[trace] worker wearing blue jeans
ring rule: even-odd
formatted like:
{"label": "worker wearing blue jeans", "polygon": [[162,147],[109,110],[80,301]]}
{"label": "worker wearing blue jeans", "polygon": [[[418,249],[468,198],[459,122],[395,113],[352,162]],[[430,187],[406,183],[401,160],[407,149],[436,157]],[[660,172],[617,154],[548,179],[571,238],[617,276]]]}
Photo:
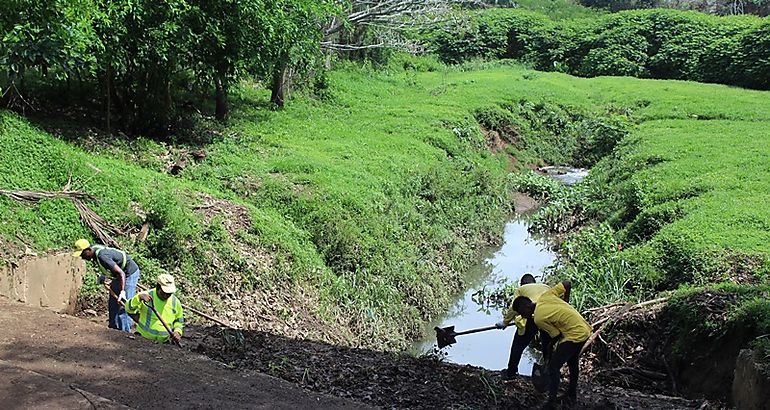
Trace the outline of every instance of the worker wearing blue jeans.
{"label": "worker wearing blue jeans", "polygon": [[110,288],[118,298],[110,297],[108,304],[109,320],[109,328],[117,329],[126,332],[130,332],[133,322],[126,312],[123,306],[127,300],[135,295],[140,273],[139,267],[130,255],[121,250],[97,244],[91,245],[86,239],[79,239],[75,244],[76,251],[72,255],[95,263],[100,270],[99,283],[104,283],[108,275],[112,278]]}
{"label": "worker wearing blue jeans", "polygon": [[[127,314],[125,310],[114,297],[110,297],[108,303],[108,328],[117,329],[126,332],[130,332],[133,324],[131,317]],[[140,270],[136,270],[134,273],[125,277],[125,299],[129,300],[135,295],[138,279],[140,275]],[[111,290],[117,295],[121,292],[120,281],[114,278],[110,284]],[[103,274],[100,279],[103,283]]]}

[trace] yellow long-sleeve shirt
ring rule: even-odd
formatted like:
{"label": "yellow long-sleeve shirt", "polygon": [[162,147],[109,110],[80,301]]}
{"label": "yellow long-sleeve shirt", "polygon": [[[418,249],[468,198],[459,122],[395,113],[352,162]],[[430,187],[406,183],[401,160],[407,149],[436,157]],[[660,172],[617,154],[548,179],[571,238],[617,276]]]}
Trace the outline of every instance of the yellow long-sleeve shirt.
{"label": "yellow long-sleeve shirt", "polygon": [[[519,334],[524,335],[526,324],[526,319],[521,316],[513,309],[512,302],[515,299],[520,296],[524,296],[530,299],[533,303],[537,303],[541,295],[551,290],[551,287],[545,284],[540,283],[524,284],[516,289],[511,300],[511,304],[504,314],[503,323],[507,326],[513,322],[516,326]],[[564,293],[564,289],[562,287],[562,294]]]}
{"label": "yellow long-sleeve shirt", "polygon": [[152,310],[145,305],[139,297],[142,294],[150,294],[152,304],[172,331],[183,335],[184,324],[184,320],[182,304],[174,294],[164,301],[157,296],[155,289],[149,291],[138,293],[125,304],[126,312],[132,315],[138,314],[139,318],[136,329],[138,333],[147,339],[159,342],[165,342],[169,339],[169,335],[165,328]]}
{"label": "yellow long-sleeve shirt", "polygon": [[562,341],[566,341],[578,343],[586,341],[591,334],[592,330],[591,326],[577,311],[577,310],[559,297],[565,290],[564,286],[560,283],[541,295],[538,301],[533,314],[535,325],[541,330],[545,331],[553,338],[562,335]]}

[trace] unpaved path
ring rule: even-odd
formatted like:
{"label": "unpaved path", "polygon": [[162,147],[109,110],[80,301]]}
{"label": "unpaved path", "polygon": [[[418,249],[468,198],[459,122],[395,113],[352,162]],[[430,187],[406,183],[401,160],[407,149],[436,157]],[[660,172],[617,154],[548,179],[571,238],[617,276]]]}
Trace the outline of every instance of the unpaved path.
{"label": "unpaved path", "polygon": [[344,399],[307,391],[293,384],[253,371],[234,371],[204,356],[167,345],[159,345],[109,329],[105,326],[73,317],[22,305],[0,296],[0,409],[83,409],[92,408],[179,409],[203,408],[218,409],[248,408],[253,409],[359,409],[367,406]]}
{"label": "unpaved path", "polygon": [[[192,409],[199,408],[222,409],[357,409],[372,406],[393,409],[481,408],[524,409],[538,408],[546,397],[534,391],[526,379],[503,383],[497,374],[470,366],[460,366],[406,355],[351,348],[288,338],[258,331],[231,332],[213,328],[191,328],[185,349],[155,344],[109,329],[103,324],[29,307],[0,298],[0,409]],[[582,383],[579,404],[571,409],[703,409],[712,407],[704,401],[647,394],[615,387]],[[280,379],[259,372],[270,373]]]}

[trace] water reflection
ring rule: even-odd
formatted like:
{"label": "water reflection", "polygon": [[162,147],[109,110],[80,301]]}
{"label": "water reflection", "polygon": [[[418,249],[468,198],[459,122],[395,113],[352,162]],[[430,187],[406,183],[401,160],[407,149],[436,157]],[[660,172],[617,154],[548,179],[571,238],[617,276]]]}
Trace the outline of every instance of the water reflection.
{"label": "water reflection", "polygon": [[573,185],[579,182],[587,176],[589,171],[583,168],[573,168],[561,166],[549,166],[545,167],[542,167],[537,170],[553,178],[562,182],[567,185]]}
{"label": "water reflection", "polygon": [[[490,291],[500,287],[505,283],[517,283],[523,272],[532,272],[538,277],[543,269],[554,261],[555,255],[548,250],[548,244],[544,239],[534,237],[527,231],[528,225],[526,219],[518,217],[505,225],[503,244],[500,248],[490,250],[479,265],[470,270],[468,277],[470,285],[468,289],[439,321],[431,323],[426,331],[433,336],[433,326],[444,327],[454,325],[456,331],[492,325],[501,319],[502,311],[498,309],[489,311],[474,301],[473,295],[480,290]],[[510,327],[505,330],[495,330],[457,337],[457,343],[444,349],[448,361],[460,364],[470,364],[494,370],[502,369],[506,367],[515,327]],[[415,354],[419,354],[432,350],[435,345],[435,337],[431,336],[416,343],[413,348]],[[528,348],[522,358],[519,368],[519,374],[530,374],[534,358]]]}

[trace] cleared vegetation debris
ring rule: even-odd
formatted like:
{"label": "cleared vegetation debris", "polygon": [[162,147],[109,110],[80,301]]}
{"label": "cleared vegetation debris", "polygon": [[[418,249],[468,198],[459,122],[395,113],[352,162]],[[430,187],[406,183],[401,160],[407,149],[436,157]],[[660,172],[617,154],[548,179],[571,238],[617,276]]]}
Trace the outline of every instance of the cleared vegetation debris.
{"label": "cleared vegetation debris", "polygon": [[89,194],[77,191],[71,191],[65,190],[57,192],[35,191],[16,191],[0,190],[0,194],[19,201],[32,202],[37,202],[46,199],[55,199],[62,198],[71,200],[79,212],[80,218],[84,225],[88,227],[97,238],[104,244],[111,247],[121,247],[113,238],[112,235],[122,235],[123,233],[89,208],[83,201],[86,200],[95,200],[95,198]]}
{"label": "cleared vegetation debris", "polygon": [[[536,392],[527,377],[504,383],[499,373],[471,366],[446,363],[432,356],[415,357],[402,353],[394,353],[338,346],[306,340],[294,339],[258,331],[240,331],[212,328],[194,328],[188,339],[190,348],[239,369],[255,369],[300,385],[307,389],[349,398],[379,407],[396,409],[473,408],[526,409],[537,408],[545,401],[545,395]],[[691,400],[597,384],[580,382],[579,404],[572,409],[694,409],[717,408],[702,400]],[[502,362],[508,352],[500,352]]]}

